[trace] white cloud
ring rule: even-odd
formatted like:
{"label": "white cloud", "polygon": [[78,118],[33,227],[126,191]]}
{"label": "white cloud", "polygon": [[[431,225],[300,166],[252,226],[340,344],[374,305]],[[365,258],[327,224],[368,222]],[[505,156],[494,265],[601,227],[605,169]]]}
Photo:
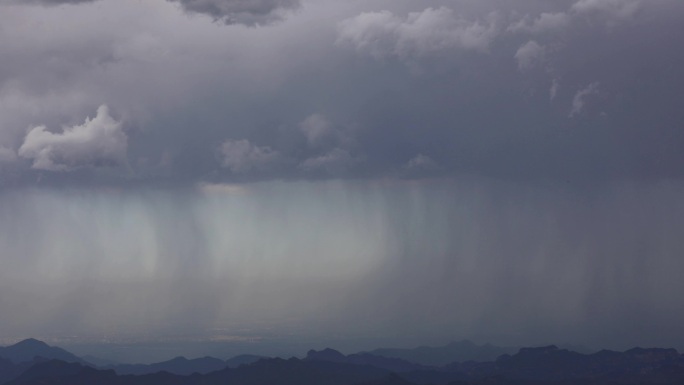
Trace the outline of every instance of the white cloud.
{"label": "white cloud", "polygon": [[641,6],[642,0],[578,0],[565,12],[557,12],[553,13],[545,12],[534,18],[528,15],[518,21],[513,23],[508,27],[508,31],[513,32],[524,32],[536,34],[546,33],[567,28],[571,23],[574,17],[585,14],[598,13],[611,17],[625,19],[629,19],[638,11]]}
{"label": "white cloud", "polygon": [[582,113],[584,110],[586,103],[586,97],[593,94],[597,94],[599,89],[599,83],[595,82],[590,84],[576,93],[573,99],[571,113],[570,111],[569,117],[573,117]]}
{"label": "white cloud", "polygon": [[222,166],[229,169],[235,173],[244,173],[252,171],[263,171],[273,166],[280,158],[280,154],[267,146],[259,147],[254,145],[247,140],[228,140],[223,143],[220,149],[222,160]]}
{"label": "white cloud", "polygon": [[549,90],[549,96],[551,101],[553,101],[556,97],[560,87],[560,83],[558,79],[553,79],[551,86]]}
{"label": "white cloud", "polygon": [[352,45],[358,52],[370,55],[377,59],[390,57],[407,58],[419,57],[456,50],[465,50],[486,51],[498,33],[497,22],[492,14],[485,20],[472,21],[463,18],[450,9],[445,7],[440,8],[428,8],[420,12],[412,12],[403,18],[389,11],[367,12],[340,22],[338,30],[338,43]]}
{"label": "white cloud", "polygon": [[63,133],[55,133],[48,131],[45,126],[37,126],[30,130],[18,152],[22,158],[33,159],[33,169],[55,171],[70,171],[78,168],[89,167],[115,166],[126,163],[127,137],[122,128],[122,123],[115,120],[110,116],[108,107],[103,105],[98,108],[95,118],[86,118],[84,124],[71,127],[63,127]]}
{"label": "white cloud", "polygon": [[321,156],[307,159],[299,165],[299,168],[308,172],[325,172],[329,174],[337,174],[345,171],[358,162],[358,159],[354,158],[348,151],[340,148],[335,148],[326,154]]}
{"label": "white cloud", "polygon": [[514,56],[518,63],[518,68],[521,70],[528,70],[534,67],[540,63],[544,59],[545,51],[545,47],[539,44],[536,41],[532,40],[526,43],[519,48]]}
{"label": "white cloud", "polygon": [[559,12],[557,13],[542,13],[540,16],[533,20],[528,16],[509,26],[508,30],[512,32],[544,33],[565,28],[570,24],[571,16],[564,12]]}

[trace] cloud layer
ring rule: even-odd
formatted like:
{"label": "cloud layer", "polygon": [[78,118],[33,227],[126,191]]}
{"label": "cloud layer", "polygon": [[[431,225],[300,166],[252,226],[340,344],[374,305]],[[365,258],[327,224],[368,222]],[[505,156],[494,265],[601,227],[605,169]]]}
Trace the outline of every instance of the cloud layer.
{"label": "cloud layer", "polygon": [[461,17],[450,8],[441,7],[439,8],[427,8],[420,12],[411,12],[404,18],[396,15],[389,11],[368,12],[340,22],[338,44],[350,44],[358,52],[368,54],[378,59],[389,57],[407,58],[446,54],[455,50],[463,50],[486,51],[498,32],[495,18],[492,16],[485,20],[470,21]]}
{"label": "cloud layer", "polygon": [[[13,164],[15,182],[34,180],[33,172],[81,169],[83,177],[105,164],[127,164],[128,169],[109,172],[109,182],[159,180],[187,183],[271,179],[382,177],[404,175],[407,167],[419,154],[436,163],[444,176],[471,174],[510,178],[608,179],[645,176],[646,170],[662,176],[681,176],[674,162],[680,154],[673,142],[682,110],[675,107],[684,60],[670,37],[678,31],[683,7],[675,1],[649,2],[621,0],[565,1],[542,5],[524,0],[503,5],[493,1],[453,6],[429,2],[418,7],[408,2],[333,5],[329,2],[259,1],[155,1],[147,2],[99,0],[91,6],[29,7],[14,3],[2,3],[4,34],[0,39],[0,53],[9,59],[0,66],[0,146],[6,149],[5,164]],[[93,137],[85,144],[68,130],[54,130],[68,121],[73,130],[101,104],[108,104],[124,118],[111,135],[89,127],[77,129]],[[103,140],[111,142],[100,158],[90,149]],[[32,31],[27,25],[43,25],[47,33]],[[222,24],[189,13],[207,14]],[[429,176],[414,167],[413,177]],[[62,20],[72,20],[66,28],[58,28]],[[658,159],[642,156],[647,153],[659,154]],[[130,27],[124,30],[115,27],[124,22]],[[35,127],[26,138],[26,127]]]}

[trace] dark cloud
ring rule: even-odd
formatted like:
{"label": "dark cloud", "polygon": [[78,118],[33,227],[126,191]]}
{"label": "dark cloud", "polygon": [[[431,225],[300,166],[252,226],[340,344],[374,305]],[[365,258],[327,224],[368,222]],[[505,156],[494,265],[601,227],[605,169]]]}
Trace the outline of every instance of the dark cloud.
{"label": "dark cloud", "polygon": [[[253,26],[270,24],[275,21],[281,20],[287,12],[294,10],[300,7],[300,0],[166,0],[172,2],[178,2],[186,12],[204,14],[209,16],[218,21],[221,21],[227,24],[241,24]],[[100,0],[0,0],[0,6],[3,2],[7,4],[42,5],[53,6],[65,4],[80,4],[96,2]]]}
{"label": "dark cloud", "polygon": [[26,4],[47,5],[75,4],[91,3],[99,0],[4,0],[5,3],[10,4]]}
{"label": "dark cloud", "polygon": [[[31,167],[37,156],[17,156],[30,127],[44,125],[56,135],[60,126],[76,127],[99,105],[105,103],[121,114],[127,144],[125,179],[148,180],[167,179],[176,183],[270,179],[369,178],[403,175],[420,176],[476,174],[509,179],[552,179],[585,182],[610,179],[681,177],[680,157],[682,113],[676,102],[682,89],[684,56],[670,37],[681,31],[682,5],[673,1],[658,2],[599,0],[544,3],[521,1],[513,3],[483,2],[454,6],[435,1],[417,6],[410,2],[345,5],[308,4],[279,24],[256,29],[222,26],[172,12],[168,2],[99,2],[102,11],[88,7],[7,9],[43,18],[43,26],[77,15],[85,29],[105,11],[112,15],[111,24],[126,18],[130,27],[125,31],[98,27],[91,35],[69,27],[41,35],[4,22],[7,39],[0,42],[3,55],[11,59],[0,64],[0,72],[7,74],[1,89],[0,146],[5,149],[4,163]],[[294,2],[239,2],[197,1],[180,3],[184,9],[235,22],[244,14],[265,21],[297,6]],[[170,26],[186,30],[183,38],[170,38]],[[14,31],[28,40],[21,47],[11,43]]]}
{"label": "dark cloud", "polygon": [[179,2],[186,11],[196,13],[206,14],[217,20],[230,24],[262,25],[270,23],[281,19],[286,11],[292,10],[298,8],[300,4],[299,0],[168,0],[170,1]]}

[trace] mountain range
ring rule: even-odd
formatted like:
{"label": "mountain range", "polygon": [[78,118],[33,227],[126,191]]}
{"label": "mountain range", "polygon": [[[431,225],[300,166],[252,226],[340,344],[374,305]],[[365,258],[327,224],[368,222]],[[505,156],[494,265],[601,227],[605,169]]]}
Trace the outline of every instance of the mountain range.
{"label": "mountain range", "polygon": [[425,346],[408,349],[386,348],[370,351],[369,353],[374,355],[388,357],[397,358],[424,365],[437,366],[442,366],[453,362],[472,361],[493,361],[498,357],[505,354],[514,354],[519,348],[494,346],[490,344],[478,345],[468,340],[462,340],[449,343],[445,346],[433,347]]}
{"label": "mountain range", "polygon": [[36,357],[40,357],[59,360],[67,362],[72,362],[86,364],[86,361],[67,351],[58,347],[54,347],[50,346],[44,342],[30,338],[6,347],[0,347],[0,358],[4,358],[15,363],[19,363],[31,361]]}
{"label": "mountain range", "polygon": [[[492,360],[477,361],[473,360],[451,362],[445,365],[429,365],[400,358],[382,356],[383,349],[346,355],[333,349],[310,350],[304,358],[266,358],[255,356],[239,356],[227,361],[210,357],[191,359],[179,357],[164,362],[147,365],[119,365],[107,367],[98,367],[62,349],[31,339],[0,349],[0,385],[149,385],[154,384],[177,385],[370,385],[494,385],[505,384],[528,385],[586,385],[684,384],[684,357],[674,349],[650,349],[636,348],[621,352],[605,350],[590,355],[552,346],[529,348],[522,348],[511,354],[503,354]],[[417,351],[427,351],[421,347]]]}

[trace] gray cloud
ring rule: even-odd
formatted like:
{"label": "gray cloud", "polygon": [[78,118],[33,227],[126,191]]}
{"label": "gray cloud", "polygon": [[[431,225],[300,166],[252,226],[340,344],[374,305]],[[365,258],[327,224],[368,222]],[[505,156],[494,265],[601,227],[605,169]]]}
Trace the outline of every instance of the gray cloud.
{"label": "gray cloud", "polygon": [[570,117],[574,117],[583,113],[585,106],[587,102],[586,99],[590,96],[599,93],[599,83],[594,82],[581,89],[577,91],[573,98],[572,103],[572,108],[570,112]]}
{"label": "gray cloud", "polygon": [[631,18],[638,11],[642,4],[642,0],[578,0],[572,7],[571,9],[579,13],[603,12],[613,16],[623,18]]}
{"label": "gray cloud", "polygon": [[551,85],[549,89],[549,97],[552,102],[555,99],[558,94],[559,90],[561,86],[559,81],[557,80],[559,79],[553,79],[551,83]]}
{"label": "gray cloud", "polygon": [[544,56],[545,52],[545,48],[532,39],[519,48],[516,52],[515,57],[518,63],[518,68],[521,70],[528,70],[534,67],[543,61]]}
{"label": "gray cloud", "polygon": [[550,32],[564,28],[568,26],[572,18],[567,13],[563,12],[551,13],[545,12],[540,14],[537,18],[532,19],[529,15],[508,26],[508,30],[512,32],[520,32],[522,31],[532,33],[539,33]]}
{"label": "gray cloud", "polygon": [[0,3],[12,4],[49,5],[74,4],[91,3],[99,0],[2,0]]}
{"label": "gray cloud", "polygon": [[235,173],[244,173],[252,171],[263,171],[268,169],[278,163],[280,154],[267,146],[258,147],[254,145],[247,140],[228,140],[223,143],[220,148],[221,162],[222,166],[228,168]]}
{"label": "gray cloud", "polygon": [[579,19],[589,16],[597,16],[599,21],[603,23],[613,24],[616,20],[624,22],[630,20],[638,12],[642,5],[642,0],[578,0],[571,5],[567,10],[558,12],[543,12],[538,16],[527,15],[511,24],[508,28],[508,32],[519,33],[523,32],[534,34],[559,32],[569,28],[575,22]]}
{"label": "gray cloud", "polygon": [[304,160],[299,166],[300,169],[306,172],[313,173],[322,173],[325,175],[334,176],[338,176],[342,175],[352,167],[361,161],[361,160],[354,157],[346,150],[339,148],[334,148],[327,153]]}
{"label": "gray cloud", "polygon": [[340,22],[338,44],[349,45],[359,52],[367,54],[377,59],[389,57],[409,58],[443,54],[452,50],[465,50],[486,51],[498,32],[495,16],[491,15],[483,20],[467,20],[449,8],[442,7],[438,8],[427,8],[419,12],[411,12],[404,18],[389,11],[367,12]]}
{"label": "gray cloud", "polygon": [[[167,1],[180,3],[181,7],[187,12],[207,15],[226,24],[241,24],[253,26],[268,24],[282,19],[287,13],[300,7],[300,0],[167,0]],[[0,0],[0,4],[37,5],[55,6],[66,4],[76,5],[96,2],[101,0]]]}
{"label": "gray cloud", "polygon": [[410,159],[406,166],[407,170],[412,171],[431,171],[437,169],[438,167],[437,163],[429,157],[422,154],[417,154],[414,158]]}
{"label": "gray cloud", "polygon": [[327,120],[326,117],[320,114],[313,114],[300,123],[299,126],[305,136],[309,145],[315,148],[320,147],[325,147],[332,143],[338,142],[343,139],[341,133],[333,127],[332,123]]}
{"label": "gray cloud", "polygon": [[32,168],[40,170],[57,171],[68,171],[84,167],[120,166],[126,163],[127,137],[122,128],[122,123],[115,120],[110,116],[108,107],[104,105],[98,108],[96,116],[92,119],[86,118],[85,122],[81,125],[70,127],[63,127],[63,133],[52,133],[44,126],[38,126],[31,129],[18,151],[20,157],[33,160]]}
{"label": "gray cloud", "polygon": [[[307,3],[280,23],[257,29],[221,27],[204,18],[184,16],[173,2],[101,1],[97,7],[7,7],[0,53],[9,59],[0,64],[0,74],[11,74],[0,85],[0,146],[17,151],[23,144],[27,128],[43,121],[47,127],[74,126],[96,106],[93,101],[107,102],[133,129],[128,138],[129,177],[142,182],[162,179],[187,184],[252,175],[259,167],[228,166],[218,144],[229,138],[245,140],[256,150],[268,148],[279,155],[258,178],[313,178],[313,165],[332,159],[363,159],[363,167],[346,166],[345,177],[380,177],[400,174],[418,153],[437,161],[445,175],[478,174],[523,178],[533,177],[612,178],[641,175],[650,158],[631,162],[643,146],[674,160],[677,152],[659,138],[674,134],[665,122],[646,133],[634,123],[647,116],[676,122],[677,110],[671,103],[645,95],[675,93],[681,56],[665,37],[675,32],[682,9],[676,2],[642,3],[633,14],[634,2],[591,2],[567,1],[542,4],[525,1],[503,4],[492,1],[447,7],[434,1],[417,6],[410,2],[350,4]],[[12,21],[24,18],[48,25],[74,19],[72,23],[49,34],[33,34],[26,26]],[[279,5],[272,3],[221,3],[221,9],[258,13]],[[634,135],[646,138],[624,146],[612,146],[609,133],[628,126]],[[575,95],[593,81],[601,84],[600,98]],[[567,119],[569,113],[578,116],[594,102],[603,114],[581,114],[587,119]],[[596,168],[571,159],[580,153],[604,166]],[[660,174],[678,175],[668,162],[657,161]],[[12,177],[35,180],[21,164]],[[564,130],[579,125],[603,128],[596,131]],[[130,26],[125,31],[114,28],[123,19]],[[636,120],[628,116],[639,110],[649,111]],[[342,175],[324,172],[330,179]],[[109,21],[100,18],[103,13],[111,15]],[[21,35],[26,44],[15,45]],[[171,31],[184,30],[182,38]],[[53,46],[64,47],[55,54]]]}
{"label": "gray cloud", "polygon": [[299,0],[168,0],[170,1],[179,2],[184,9],[189,12],[205,14],[210,16],[215,19],[230,24],[263,25],[282,19],[284,12],[294,10],[300,6]]}

